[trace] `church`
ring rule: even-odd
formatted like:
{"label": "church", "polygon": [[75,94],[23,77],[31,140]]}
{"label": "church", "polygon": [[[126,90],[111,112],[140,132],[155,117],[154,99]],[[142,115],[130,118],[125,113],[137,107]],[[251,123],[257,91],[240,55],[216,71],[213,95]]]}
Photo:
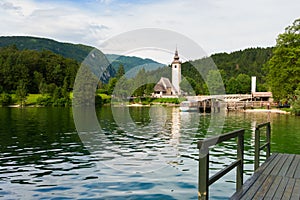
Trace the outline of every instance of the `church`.
{"label": "church", "polygon": [[168,78],[162,77],[161,78],[154,88],[154,95],[152,96],[159,98],[170,98],[179,97],[181,94],[180,84],[181,80],[181,62],[179,59],[177,48],[176,49],[174,59],[171,65],[172,71],[172,82],[170,82],[170,80]]}

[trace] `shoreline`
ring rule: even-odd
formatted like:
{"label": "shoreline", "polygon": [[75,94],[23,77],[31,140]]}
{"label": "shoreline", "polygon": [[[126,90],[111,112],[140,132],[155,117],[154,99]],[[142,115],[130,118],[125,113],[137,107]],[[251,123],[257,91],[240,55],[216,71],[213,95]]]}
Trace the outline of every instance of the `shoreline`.
{"label": "shoreline", "polygon": [[247,109],[242,112],[247,112],[251,113],[251,112],[255,113],[253,112],[260,113],[264,112],[266,113],[270,113],[285,114],[290,114],[290,112],[285,111],[277,109]]}
{"label": "shoreline", "polygon": [[[137,103],[129,104],[122,104],[124,105],[116,104],[115,105],[109,104],[105,104],[101,106],[103,106],[112,105],[110,106],[117,107],[148,107],[158,105],[172,107],[176,107],[180,106],[178,104],[166,103],[161,103],[155,102],[155,103],[151,105],[149,104],[141,104]],[[250,113],[268,113],[285,114],[291,114],[291,112],[285,111],[278,109],[248,109],[244,110],[240,110],[243,112]],[[22,106],[18,104],[11,104],[13,105],[4,106],[0,106],[0,107],[19,108],[38,107],[46,107],[48,106],[34,105],[28,105]],[[50,106],[48,107],[52,107],[54,106]],[[64,105],[63,107],[65,107]],[[72,107],[71,105],[70,107]]]}

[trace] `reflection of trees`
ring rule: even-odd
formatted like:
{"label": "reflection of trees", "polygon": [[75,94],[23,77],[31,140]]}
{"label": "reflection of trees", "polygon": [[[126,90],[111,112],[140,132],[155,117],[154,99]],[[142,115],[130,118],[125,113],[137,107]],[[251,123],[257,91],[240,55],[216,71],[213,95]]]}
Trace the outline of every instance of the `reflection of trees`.
{"label": "reflection of trees", "polygon": [[19,165],[36,164],[42,164],[43,161],[58,158],[72,162],[72,159],[66,157],[64,154],[70,154],[85,155],[89,153],[82,144],[80,139],[75,131],[74,124],[70,108],[31,108],[21,109],[1,108],[0,117],[0,145],[1,155],[6,154],[6,158],[0,160],[0,165],[5,166],[9,163],[18,163]]}
{"label": "reflection of trees", "polygon": [[151,119],[150,120],[149,112],[150,108],[148,107],[133,107],[128,111],[130,111],[130,115],[133,121],[138,125],[140,124],[142,126],[146,126],[150,123]]}

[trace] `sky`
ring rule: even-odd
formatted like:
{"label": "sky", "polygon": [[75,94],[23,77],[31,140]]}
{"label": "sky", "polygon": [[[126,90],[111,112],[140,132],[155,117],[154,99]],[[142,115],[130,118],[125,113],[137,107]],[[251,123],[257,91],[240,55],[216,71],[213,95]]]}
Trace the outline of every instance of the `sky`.
{"label": "sky", "polygon": [[[135,41],[133,31],[148,28],[155,28],[182,35],[199,45],[207,55],[223,52],[231,52],[252,47],[267,47],[275,45],[278,34],[283,33],[285,28],[292,23],[295,19],[300,18],[300,4],[298,0],[250,0],[156,0],[70,0],[0,0],[0,36],[6,36],[19,35],[43,37],[50,38],[58,41],[85,44],[98,48],[105,53],[115,53],[108,48],[100,49],[106,41],[121,42],[114,39],[123,34],[132,36],[128,40]],[[152,49],[138,50],[131,49],[125,52],[119,52],[125,55],[134,55],[142,57],[148,57],[167,64],[172,61],[169,54],[177,47],[180,55],[182,41],[176,41],[177,37],[170,37],[170,39],[158,39],[162,45]],[[173,45],[168,50],[161,49],[166,42]],[[147,40],[152,37],[151,35],[142,39]],[[196,59],[197,55],[191,58]]]}

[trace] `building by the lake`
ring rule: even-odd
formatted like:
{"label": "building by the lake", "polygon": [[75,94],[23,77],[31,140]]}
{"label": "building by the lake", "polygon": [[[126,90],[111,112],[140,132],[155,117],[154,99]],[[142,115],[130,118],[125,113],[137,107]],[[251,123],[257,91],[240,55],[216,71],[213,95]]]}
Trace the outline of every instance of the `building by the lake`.
{"label": "building by the lake", "polygon": [[181,61],[179,60],[178,51],[176,47],[176,49],[174,59],[171,65],[172,71],[172,83],[168,78],[164,77],[161,77],[161,78],[155,86],[154,88],[154,92],[153,96],[156,97],[160,98],[161,96],[162,98],[173,97],[171,98],[177,97],[182,94],[181,93],[180,85],[181,79]]}

